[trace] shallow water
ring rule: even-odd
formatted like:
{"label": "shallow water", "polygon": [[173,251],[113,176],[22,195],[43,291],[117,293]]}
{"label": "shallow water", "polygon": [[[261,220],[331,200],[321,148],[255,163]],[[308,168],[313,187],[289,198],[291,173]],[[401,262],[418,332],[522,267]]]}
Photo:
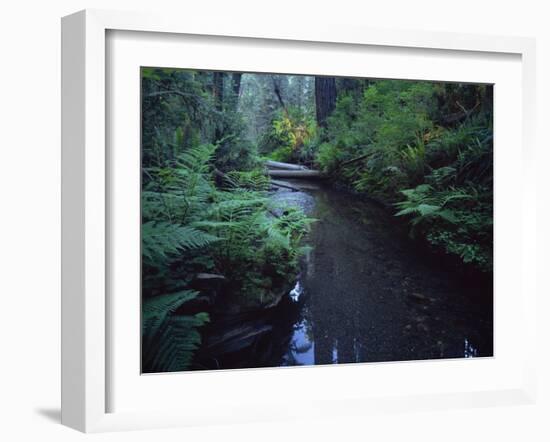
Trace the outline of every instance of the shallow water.
{"label": "shallow water", "polygon": [[467,280],[443,265],[408,238],[402,224],[384,209],[347,193],[309,183],[301,192],[279,191],[272,197],[276,200],[301,207],[308,215],[317,219],[305,241],[312,249],[303,259],[301,272],[293,289],[278,307],[259,317],[247,318],[213,318],[212,322],[221,321],[219,327],[242,325],[249,321],[251,330],[262,326],[262,333],[243,332],[249,339],[233,351],[218,350],[202,358],[202,368],[230,368],[330,364],[339,363],[493,356],[492,309],[492,290],[489,284],[481,284],[477,281]]}

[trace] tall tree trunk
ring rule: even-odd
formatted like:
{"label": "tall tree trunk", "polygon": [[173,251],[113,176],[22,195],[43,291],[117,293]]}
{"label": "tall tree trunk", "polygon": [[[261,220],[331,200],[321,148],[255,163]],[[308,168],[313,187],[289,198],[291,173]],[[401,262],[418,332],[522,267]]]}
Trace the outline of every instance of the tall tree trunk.
{"label": "tall tree trunk", "polygon": [[238,97],[240,93],[240,92],[242,73],[233,73],[232,76],[232,80],[233,92],[236,97]]}
{"label": "tall tree trunk", "polygon": [[[213,72],[213,90],[214,102],[216,110],[221,113],[223,109],[224,91],[224,72]],[[222,138],[223,132],[223,120],[220,115],[216,120],[216,126],[214,135],[215,141],[217,141]]]}
{"label": "tall tree trunk", "polygon": [[288,118],[288,111],[285,103],[282,96],[280,84],[278,78],[272,75],[272,79],[274,92],[287,118]]}
{"label": "tall tree trunk", "polygon": [[213,72],[213,93],[215,104],[216,110],[221,111],[223,107],[224,83],[224,76],[223,78],[224,72]]}
{"label": "tall tree trunk", "polygon": [[320,127],[326,127],[328,116],[334,111],[336,104],[336,83],[334,77],[315,77],[315,90],[316,112],[317,122]]}
{"label": "tall tree trunk", "polygon": [[232,102],[232,107],[234,111],[237,111],[239,100],[240,91],[242,74],[240,73],[233,73],[232,76],[232,91],[233,93],[231,98]]}

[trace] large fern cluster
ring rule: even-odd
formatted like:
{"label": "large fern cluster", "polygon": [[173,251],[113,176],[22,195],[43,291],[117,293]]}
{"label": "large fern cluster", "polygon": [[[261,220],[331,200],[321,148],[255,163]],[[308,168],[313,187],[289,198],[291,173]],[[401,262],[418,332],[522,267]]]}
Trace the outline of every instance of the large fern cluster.
{"label": "large fern cluster", "polygon": [[[426,178],[426,183],[402,191],[404,200],[396,204],[399,210],[396,216],[409,216],[412,227],[412,233],[422,232],[430,243],[444,249],[447,253],[460,256],[465,263],[471,263],[483,271],[492,271],[493,238],[492,139],[491,135],[486,135],[484,130],[477,130],[467,144],[457,149],[455,160],[449,165],[434,169]],[[475,135],[483,135],[482,139],[475,137]]]}
{"label": "large fern cluster", "polygon": [[[191,365],[194,353],[202,341],[198,329],[208,321],[207,313],[189,314],[176,314],[176,310],[197,298],[198,292],[185,289],[192,277],[193,271],[200,270],[200,266],[192,264],[195,254],[200,253],[220,239],[194,224],[208,205],[211,196],[215,191],[209,175],[214,146],[204,145],[187,149],[171,162],[166,163],[161,167],[144,168],[144,182],[142,194],[142,225],[141,229],[142,251],[142,368],[144,372],[155,372],[184,370]],[[192,263],[186,269],[180,265],[187,260]]]}
{"label": "large fern cluster", "polygon": [[227,191],[219,191],[216,195],[216,199],[205,214],[205,220],[196,224],[221,239],[212,245],[212,255],[216,269],[221,270],[229,282],[230,291],[240,294],[235,301],[245,307],[266,303],[286,281],[296,273],[298,265],[298,258],[303,252],[300,243],[312,220],[304,216],[301,210],[287,207],[281,212],[263,191],[253,191],[240,188]]}
{"label": "large fern cluster", "polygon": [[222,189],[215,185],[213,161],[215,146],[207,144],[190,148],[169,163],[145,169],[142,197],[142,224],[143,366],[145,372],[185,370],[192,364],[194,353],[201,341],[200,328],[208,319],[207,313],[185,314],[188,305],[199,295],[188,287],[199,272],[210,272],[223,275],[227,283],[225,288],[242,307],[258,306],[270,302],[270,297],[296,272],[301,251],[300,240],[307,230],[310,222],[300,210],[289,208],[278,215],[266,191],[269,187],[269,180],[259,172],[234,172],[223,176]]}

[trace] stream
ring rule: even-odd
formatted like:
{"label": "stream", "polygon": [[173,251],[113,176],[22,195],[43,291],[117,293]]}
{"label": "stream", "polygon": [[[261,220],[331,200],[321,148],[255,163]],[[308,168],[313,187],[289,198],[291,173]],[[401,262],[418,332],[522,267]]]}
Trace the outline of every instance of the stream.
{"label": "stream", "polygon": [[261,313],[213,317],[206,339],[208,344],[199,352],[197,369],[215,369],[286,366],[493,356],[492,313],[493,309],[492,286],[472,277],[467,278],[452,270],[409,238],[402,222],[398,222],[385,208],[347,193],[312,182],[298,180],[290,183],[302,190],[296,191],[281,189],[273,194],[273,200],[300,207],[311,217],[317,219],[305,241],[311,250],[302,258],[301,271],[293,288],[277,306]]}

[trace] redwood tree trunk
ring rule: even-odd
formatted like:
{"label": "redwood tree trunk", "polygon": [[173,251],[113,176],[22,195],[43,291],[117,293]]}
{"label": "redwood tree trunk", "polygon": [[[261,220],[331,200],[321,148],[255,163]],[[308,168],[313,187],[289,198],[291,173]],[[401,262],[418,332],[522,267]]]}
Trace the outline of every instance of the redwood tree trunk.
{"label": "redwood tree trunk", "polygon": [[[224,72],[213,72],[213,94],[215,106],[216,110],[221,113],[223,109],[224,91]],[[221,114],[220,117],[216,119],[216,126],[214,136],[216,141],[222,138],[223,132],[223,128]]]}
{"label": "redwood tree trunk", "polygon": [[240,73],[233,73],[232,76],[233,94],[237,97],[239,96],[241,83],[242,74]]}
{"label": "redwood tree trunk", "polygon": [[223,72],[213,72],[213,92],[215,103],[216,109],[219,111],[222,111],[223,101],[224,83]]}
{"label": "redwood tree trunk", "polygon": [[336,83],[334,77],[315,77],[315,90],[316,112],[317,122],[320,127],[326,127],[328,116],[334,111],[336,104]]}
{"label": "redwood tree trunk", "polygon": [[242,74],[240,73],[233,73],[231,79],[232,94],[231,101],[231,106],[234,111],[237,111],[239,102],[239,98],[241,86],[241,82]]}

